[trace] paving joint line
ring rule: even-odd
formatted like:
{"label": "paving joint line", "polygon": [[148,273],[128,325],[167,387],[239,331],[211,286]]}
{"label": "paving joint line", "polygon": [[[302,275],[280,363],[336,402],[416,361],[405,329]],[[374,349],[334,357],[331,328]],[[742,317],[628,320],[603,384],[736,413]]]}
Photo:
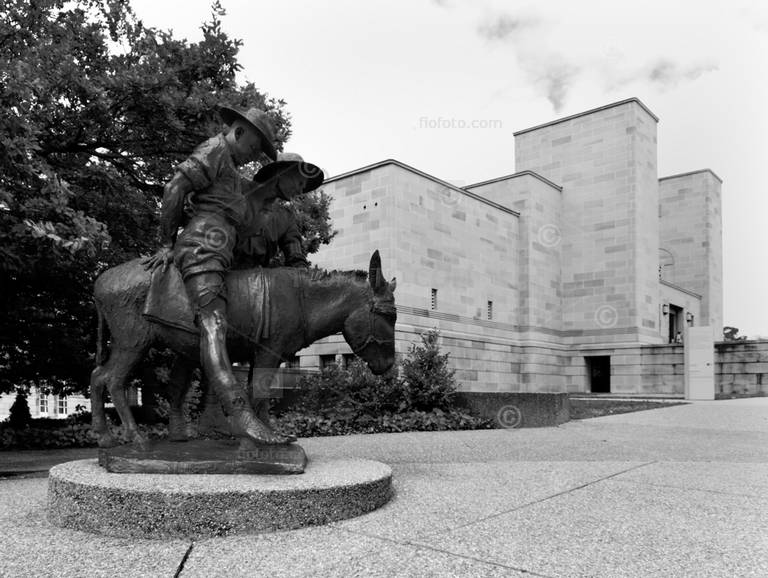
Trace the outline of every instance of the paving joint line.
{"label": "paving joint line", "polygon": [[[453,557],[478,562],[483,564],[523,573],[540,578],[555,578],[555,577],[508,565],[501,563],[450,551],[435,547],[418,541],[410,540],[399,540],[362,531],[354,531],[339,527],[336,529],[345,532],[354,536],[363,536],[380,540],[401,546],[410,546],[419,549],[423,549],[447,555]],[[355,560],[365,558],[369,554],[362,554],[353,558]]]}
{"label": "paving joint line", "polygon": [[578,486],[561,491],[543,498],[483,517],[449,529],[443,532],[438,532],[429,535],[434,536],[461,529],[527,508],[564,495],[577,491],[638,469],[658,463],[657,461],[653,461],[640,464],[601,478],[587,482]]}
{"label": "paving joint line", "polygon": [[191,541],[189,546],[186,551],[174,575],[174,578],[179,578],[190,555],[194,547],[195,542]]}
{"label": "paving joint line", "polygon": [[700,488],[690,487],[685,487],[667,484],[648,482],[643,482],[636,480],[614,480],[621,483],[643,485],[681,490],[686,491],[697,491],[735,497],[742,497],[766,500],[768,496],[764,495],[760,495],[737,493],[728,492],[720,490]]}

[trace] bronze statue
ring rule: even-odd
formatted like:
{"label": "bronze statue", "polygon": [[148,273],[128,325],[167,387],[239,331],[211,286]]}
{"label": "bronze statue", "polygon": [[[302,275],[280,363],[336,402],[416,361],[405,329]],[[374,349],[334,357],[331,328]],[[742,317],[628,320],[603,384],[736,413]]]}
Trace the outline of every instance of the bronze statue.
{"label": "bronze statue", "polygon": [[282,251],[286,267],[307,267],[308,263],[302,248],[302,238],[294,214],[285,207],[275,203],[277,197],[290,202],[295,196],[316,190],[323,183],[324,177],[321,169],[315,165],[303,161],[302,157],[294,153],[279,153],[277,161],[266,165],[253,178],[254,186],[246,194],[246,206],[245,217],[238,231],[238,240],[235,250],[235,261],[234,268],[246,268],[259,266],[269,267],[278,250]]}
{"label": "bronze statue", "polygon": [[[394,335],[396,312],[394,300],[395,279],[388,283],[382,274],[380,257],[377,250],[371,257],[368,272],[328,272],[315,269],[283,268],[230,271],[223,278],[227,285],[226,342],[222,339],[222,350],[227,346],[233,360],[254,363],[259,368],[277,368],[281,361],[321,338],[341,332],[354,353],[366,361],[371,370],[378,375],[386,371],[394,364]],[[128,406],[124,390],[127,377],[152,346],[169,347],[180,355],[171,373],[171,430],[180,431],[181,408],[189,383],[190,372],[200,364],[200,344],[206,342],[204,332],[198,335],[184,329],[153,322],[142,314],[150,284],[150,273],[137,259],[107,270],[96,280],[94,294],[99,320],[98,365],[91,377],[93,424],[100,446],[107,447],[114,444],[106,424],[103,393],[106,386],[125,429],[127,438],[139,444],[144,443]],[[265,301],[258,288],[265,283],[272,287],[272,297]]]}
{"label": "bronze statue", "polygon": [[[229,130],[204,142],[178,167],[174,176],[165,187],[161,217],[163,245],[158,253],[144,262],[148,269],[159,269],[157,276],[164,276],[172,262],[179,269],[186,289],[193,304],[194,321],[200,332],[200,357],[205,379],[215,390],[225,414],[240,435],[265,443],[284,443],[292,440],[273,431],[257,417],[234,376],[225,343],[227,330],[226,324],[227,292],[224,276],[231,266],[236,239],[236,228],[243,220],[246,206],[242,189],[243,181],[236,167],[258,159],[263,152],[272,160],[276,159],[274,130],[271,121],[265,112],[254,108],[244,111],[221,106],[220,113]],[[188,218],[185,223],[185,201],[189,197]]]}
{"label": "bronze statue", "polygon": [[[294,212],[284,205],[276,202],[278,198],[289,202],[299,195],[314,191],[322,184],[324,177],[322,170],[314,164],[305,162],[300,155],[293,153],[278,153],[277,160],[261,168],[254,177],[245,195],[246,206],[244,219],[238,228],[233,269],[274,266],[277,251],[283,252],[285,266],[305,268],[309,266],[302,247],[302,238]],[[269,409],[270,387],[278,370],[255,366],[252,361],[248,380],[252,406],[263,423],[269,423]],[[217,412],[219,401],[208,384],[204,384],[206,392],[205,410],[201,419],[204,429],[219,429],[226,432],[230,429],[223,422],[224,416]],[[183,421],[172,418],[168,437],[174,441],[187,440],[186,425]],[[261,287],[266,299],[270,298],[269,285],[260,277]]]}

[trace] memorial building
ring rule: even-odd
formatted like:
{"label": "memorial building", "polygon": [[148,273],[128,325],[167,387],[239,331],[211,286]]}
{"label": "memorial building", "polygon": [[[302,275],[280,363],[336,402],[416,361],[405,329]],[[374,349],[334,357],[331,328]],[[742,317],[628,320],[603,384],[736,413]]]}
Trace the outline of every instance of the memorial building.
{"label": "memorial building", "polygon": [[[678,394],[683,392],[682,344],[689,326],[710,326],[714,338],[722,332],[721,179],[709,168],[660,177],[657,171],[657,117],[636,97],[515,132],[514,173],[460,188],[392,158],[327,179],[323,189],[333,198],[330,214],[338,235],[312,258],[319,267],[365,270],[372,251],[379,248],[387,277],[397,276],[397,352],[405,353],[424,331],[437,327],[442,351],[448,352],[462,390],[473,392],[600,392],[646,394]],[[341,336],[334,336],[300,352],[295,364],[310,369],[352,354]]]}

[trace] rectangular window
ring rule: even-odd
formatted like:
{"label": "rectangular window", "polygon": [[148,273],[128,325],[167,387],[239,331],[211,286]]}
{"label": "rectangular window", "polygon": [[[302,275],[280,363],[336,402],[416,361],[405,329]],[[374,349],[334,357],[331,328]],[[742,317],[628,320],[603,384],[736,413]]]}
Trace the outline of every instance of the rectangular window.
{"label": "rectangular window", "polygon": [[294,355],[289,358],[285,361],[283,365],[285,368],[296,369],[300,368],[300,357]]}
{"label": "rectangular window", "polygon": [[48,396],[43,394],[39,394],[39,413],[42,414],[47,414],[48,412]]}
{"label": "rectangular window", "polygon": [[438,302],[437,301],[437,289],[433,288],[431,290],[431,309],[436,311]]}
{"label": "rectangular window", "polygon": [[492,321],[493,317],[493,301],[488,300],[487,305],[487,319]]}
{"label": "rectangular window", "polygon": [[68,410],[67,397],[65,396],[61,396],[58,398],[58,402],[57,413],[60,415],[66,415]]}
{"label": "rectangular window", "polygon": [[320,368],[325,369],[330,367],[336,364],[336,354],[328,354],[326,355],[320,355]]}
{"label": "rectangular window", "polygon": [[345,354],[343,355],[344,367],[346,368],[350,367],[350,366],[357,358],[358,357],[354,354]]}

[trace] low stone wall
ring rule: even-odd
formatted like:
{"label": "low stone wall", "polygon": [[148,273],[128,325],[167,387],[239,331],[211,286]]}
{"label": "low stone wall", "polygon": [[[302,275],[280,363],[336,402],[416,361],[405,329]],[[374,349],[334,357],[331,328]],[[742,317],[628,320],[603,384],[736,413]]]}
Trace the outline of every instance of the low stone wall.
{"label": "low stone wall", "polygon": [[569,395],[565,393],[542,393],[468,392],[462,391],[457,394],[459,403],[465,406],[473,415],[495,420],[498,427],[535,427],[556,426],[569,421]]}
{"label": "low stone wall", "polygon": [[721,342],[715,343],[715,394],[756,395],[768,395],[768,340],[753,341]]}

